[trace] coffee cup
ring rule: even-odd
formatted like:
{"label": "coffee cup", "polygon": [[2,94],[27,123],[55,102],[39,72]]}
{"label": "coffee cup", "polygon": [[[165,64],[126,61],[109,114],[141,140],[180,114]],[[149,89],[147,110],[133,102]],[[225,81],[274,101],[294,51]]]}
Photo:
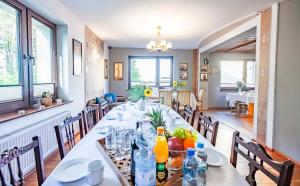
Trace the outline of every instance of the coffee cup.
{"label": "coffee cup", "polygon": [[86,180],[89,185],[97,185],[101,183],[102,183],[103,179],[104,165],[101,160],[94,160],[90,162],[89,162],[87,166],[88,166],[88,173],[86,177]]}

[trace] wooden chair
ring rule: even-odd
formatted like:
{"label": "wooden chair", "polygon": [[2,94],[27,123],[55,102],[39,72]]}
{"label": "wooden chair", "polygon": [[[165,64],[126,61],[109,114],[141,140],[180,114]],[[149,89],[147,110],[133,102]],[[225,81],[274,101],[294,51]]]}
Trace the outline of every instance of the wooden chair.
{"label": "wooden chair", "polygon": [[204,92],[205,89],[201,88],[198,93],[197,102],[196,107],[197,105],[198,110],[202,110],[203,106],[203,102]]}
{"label": "wooden chair", "polygon": [[163,102],[161,103],[168,106],[172,106],[172,91],[170,90],[159,90],[159,97],[162,98]]}
{"label": "wooden chair", "polygon": [[107,102],[103,102],[102,104],[101,102],[101,108],[103,116],[105,116],[110,110],[109,104]]}
{"label": "wooden chair", "polygon": [[[181,105],[191,105],[190,103],[190,99],[191,91],[190,91],[181,90],[177,92],[177,101],[180,102]],[[183,108],[185,107],[181,108],[179,109],[181,110],[185,109]]]}
{"label": "wooden chair", "polygon": [[[42,151],[42,147],[40,142],[40,138],[38,136],[34,136],[31,143],[25,146],[21,147],[15,147],[1,152],[0,167],[0,182],[2,186],[13,185],[24,185],[24,182],[23,173],[21,169],[20,156],[28,152],[33,149],[34,153],[36,169],[38,184],[38,185],[42,185],[45,179],[44,163],[43,158]],[[8,167],[9,181],[9,185],[7,182],[8,180],[6,180],[2,171],[6,166]],[[17,171],[17,175],[14,175],[13,167],[12,162],[15,158],[16,159]]]}
{"label": "wooden chair", "polygon": [[75,138],[74,127],[74,123],[77,122],[79,123],[79,127],[80,139],[82,139],[84,135],[84,133],[82,123],[82,117],[80,113],[77,116],[73,117],[70,116],[65,119],[61,125],[58,125],[54,127],[58,144],[59,151],[61,159],[63,159],[67,152],[67,151],[64,144],[65,144],[63,136],[63,130],[64,130],[66,138],[66,142],[69,150],[70,150],[74,147],[76,143]]}
{"label": "wooden chair", "polygon": [[[212,122],[212,121],[211,117],[207,116],[206,116],[201,112],[199,112],[198,117],[197,127],[197,131],[202,134],[206,139],[208,138],[207,133],[210,133],[210,140],[211,144],[215,146],[217,137],[219,123],[218,121]],[[203,128],[203,132],[201,131]]]}
{"label": "wooden chair", "polygon": [[178,114],[179,112],[180,103],[177,101],[173,99],[172,104],[172,109],[175,110]]}
{"label": "wooden chair", "polygon": [[183,114],[183,118],[190,124],[193,126],[195,111],[193,111],[192,107],[188,105],[185,105],[184,108]]}
{"label": "wooden chair", "polygon": [[82,112],[83,123],[84,129],[85,134],[87,134],[99,121],[101,116],[102,119],[99,109],[99,106],[101,110],[100,104],[96,104],[92,106],[91,105],[86,107]]}
{"label": "wooden chair", "polygon": [[[236,168],[237,160],[237,153],[241,154],[243,157],[249,161],[248,166],[249,164],[249,174],[246,178],[246,181],[252,186],[256,186],[255,173],[259,170],[271,179],[279,186],[288,186],[291,184],[292,174],[293,176],[294,163],[289,160],[282,162],[277,162],[272,159],[267,153],[263,146],[254,142],[250,140],[246,142],[241,136],[240,138],[240,134],[237,130],[233,135],[230,162]],[[271,167],[275,170],[270,172],[269,167]],[[278,174],[274,174],[274,171],[280,173]],[[268,165],[268,168],[265,166]]]}

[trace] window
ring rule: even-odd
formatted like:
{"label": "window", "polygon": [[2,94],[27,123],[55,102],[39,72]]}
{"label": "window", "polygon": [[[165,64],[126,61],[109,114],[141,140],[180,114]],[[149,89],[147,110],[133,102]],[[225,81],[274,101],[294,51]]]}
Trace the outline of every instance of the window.
{"label": "window", "polygon": [[231,88],[236,87],[236,82],[239,81],[243,80],[247,83],[247,87],[255,87],[255,61],[253,60],[222,60],[221,63],[221,88]]}
{"label": "window", "polygon": [[171,86],[172,81],[173,77],[172,76],[173,58],[171,57],[159,56],[161,57],[136,57],[130,56],[129,59],[129,66],[130,64],[129,73],[129,88],[132,86],[141,84],[143,85],[155,87],[164,87]]}
{"label": "window", "polygon": [[34,97],[40,97],[43,91],[49,91],[55,94],[55,85],[56,81],[55,70],[56,30],[56,26],[52,23],[15,0],[9,1],[0,1],[0,84],[0,113],[8,112],[29,106],[34,104]]}

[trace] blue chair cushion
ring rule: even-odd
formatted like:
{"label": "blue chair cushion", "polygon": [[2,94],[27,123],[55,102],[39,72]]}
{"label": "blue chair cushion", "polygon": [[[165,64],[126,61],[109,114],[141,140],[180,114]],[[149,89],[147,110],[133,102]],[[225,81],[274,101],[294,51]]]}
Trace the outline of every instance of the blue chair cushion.
{"label": "blue chair cushion", "polygon": [[104,96],[104,97],[107,101],[109,103],[116,103],[117,99],[116,101],[116,95],[114,93],[110,92],[108,94],[107,92]]}

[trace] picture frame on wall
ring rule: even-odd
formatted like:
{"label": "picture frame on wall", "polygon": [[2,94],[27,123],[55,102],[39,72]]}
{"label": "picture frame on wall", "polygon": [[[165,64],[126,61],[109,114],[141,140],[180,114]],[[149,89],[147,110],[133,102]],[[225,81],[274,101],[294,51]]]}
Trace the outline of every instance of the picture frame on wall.
{"label": "picture frame on wall", "polygon": [[208,73],[201,73],[200,76],[201,81],[207,81],[208,79]]}
{"label": "picture frame on wall", "polygon": [[104,59],[104,79],[108,79],[108,60],[106,59]]}
{"label": "picture frame on wall", "polygon": [[188,80],[188,72],[186,71],[180,71],[180,80]]}
{"label": "picture frame on wall", "polygon": [[208,66],[206,65],[201,65],[201,72],[208,72]]}
{"label": "picture frame on wall", "polygon": [[182,71],[188,71],[188,63],[180,63],[179,66],[179,70]]}
{"label": "picture frame on wall", "polygon": [[73,50],[73,75],[77,76],[81,76],[82,74],[82,43],[78,41],[75,39],[72,40]]}
{"label": "picture frame on wall", "polygon": [[114,73],[113,71],[114,76],[114,80],[123,80],[123,62],[114,62]]}

